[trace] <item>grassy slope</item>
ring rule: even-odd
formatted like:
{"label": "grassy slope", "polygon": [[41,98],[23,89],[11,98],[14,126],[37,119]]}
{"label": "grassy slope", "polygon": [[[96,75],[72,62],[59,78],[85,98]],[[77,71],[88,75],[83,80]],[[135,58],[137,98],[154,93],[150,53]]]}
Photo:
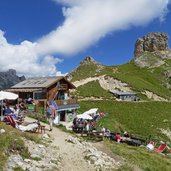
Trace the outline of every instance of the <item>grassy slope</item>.
{"label": "grassy slope", "polygon": [[72,72],[73,77],[72,81],[81,80],[89,77],[94,76],[98,73],[96,71],[98,67],[98,65],[96,64],[83,64],[81,65]]}
{"label": "grassy slope", "polygon": [[15,129],[9,125],[5,125],[4,123],[0,122],[0,128],[1,128],[5,129],[5,133],[1,134],[0,135],[0,170],[3,170],[7,160],[9,154],[10,155],[12,153],[18,154],[18,153],[24,158],[29,158],[30,156],[30,155],[27,148],[25,147],[24,142],[22,139],[22,137],[24,137],[28,139],[33,140],[36,142],[40,142],[40,138],[32,133],[24,133],[16,129]]}
{"label": "grassy slope", "polygon": [[[142,92],[140,91],[146,90],[150,91],[158,95],[167,99],[169,99],[171,95],[171,91],[164,86],[163,83],[164,78],[162,76],[162,68],[154,69],[143,69],[138,67],[132,62],[130,62],[130,63],[118,66],[117,68],[118,72],[114,73],[110,72],[110,74],[107,74],[122,81],[127,83],[130,87],[137,92]],[[158,72],[155,71],[159,70],[158,71]]]}
{"label": "grassy slope", "polygon": [[99,122],[101,122],[100,124],[106,127],[115,132],[120,131],[129,131],[129,132],[138,134],[146,136],[152,135],[152,137],[165,138],[160,132],[158,128],[166,128],[164,129],[170,128],[171,130],[171,117],[170,113],[171,109],[171,103],[163,102],[144,102],[140,103],[134,102],[133,103],[127,102],[119,102],[107,100],[108,101],[88,101],[80,102],[82,112],[88,109],[97,107],[100,111],[104,111],[108,115],[104,119]]}
{"label": "grassy slope", "polygon": [[113,97],[112,94],[105,90],[101,87],[98,81],[94,81],[90,82],[84,85],[78,87],[77,89],[77,93],[81,96],[88,97],[92,96],[97,98],[101,97],[106,98],[111,98]]}
{"label": "grassy slope", "polygon": [[171,169],[171,159],[167,158],[164,158],[161,154],[157,154],[153,152],[149,152],[148,150],[143,147],[137,147],[129,146],[125,144],[121,144],[111,143],[107,142],[106,145],[110,148],[113,153],[121,156],[125,158],[127,162],[127,164],[123,166],[124,167],[119,170],[122,171],[137,171],[141,170],[146,171],[170,171]]}
{"label": "grassy slope", "polygon": [[[133,61],[130,62],[126,64],[117,66],[104,66],[104,68],[98,72],[96,72],[98,66],[94,64],[81,65],[73,72],[72,73],[73,77],[72,81],[79,80],[99,75],[107,75],[122,81],[123,82],[127,83],[134,91],[138,93],[139,96],[143,99],[148,100],[145,96],[141,94],[142,91],[147,90],[167,99],[170,99],[171,95],[171,91],[165,87],[167,81],[164,75],[164,73],[167,69],[171,68],[171,60],[167,60],[165,65],[161,66],[157,68],[151,69],[144,68],[140,68],[135,65]],[[114,69],[117,72],[113,72]],[[80,92],[83,94],[85,93]]]}
{"label": "grassy slope", "polygon": [[[105,101],[84,101],[80,102],[81,107],[79,112],[82,112],[92,108],[98,107],[101,111],[108,113],[107,117],[100,121],[100,125],[110,129],[110,130],[115,132],[120,131],[122,132],[126,130],[128,132],[142,135],[143,136],[150,136],[164,140],[171,146],[170,140],[166,136],[162,134],[158,128],[171,129],[171,117],[170,113],[171,109],[171,103],[163,102],[152,102],[154,101],[136,103],[124,102],[117,102],[113,100],[109,100]],[[73,74],[75,80],[80,80],[91,76],[92,77],[96,75],[107,75],[127,83],[134,91],[138,93],[141,98],[147,100],[147,98],[140,93],[144,90],[147,90],[167,99],[170,99],[171,95],[171,91],[165,87],[167,80],[164,73],[171,68],[171,60],[166,60],[164,65],[157,68],[148,69],[146,68],[140,68],[135,65],[133,61],[123,65],[115,66],[108,66],[104,67],[104,69],[97,73],[94,65],[88,65],[82,69],[82,66],[77,68],[76,75]],[[165,159],[160,155],[149,152],[145,149],[138,148],[125,145],[119,145],[108,143],[106,144],[110,147],[114,154],[117,154],[125,158],[129,164],[120,170],[134,170],[135,165],[139,168],[149,171],[158,171],[162,170],[171,171],[171,159]],[[100,88],[99,87],[98,83],[94,83],[94,87],[91,83],[78,88],[80,94],[84,96],[96,95],[100,96],[100,94],[93,91]],[[89,84],[91,87],[89,92],[84,92],[88,89]]]}
{"label": "grassy slope", "polygon": [[[171,103],[163,102],[145,102],[139,103],[119,102],[111,101],[84,101],[80,102],[82,112],[88,109],[98,107],[100,111],[103,111],[107,113],[107,116],[101,120],[100,120],[99,124],[109,129],[114,132],[120,132],[126,131],[132,133],[141,135],[147,137],[151,135],[153,138],[157,138],[161,140],[166,140],[169,145],[171,145],[169,140],[166,136],[161,134],[160,130],[157,128],[171,129],[171,117],[170,113],[171,109]],[[121,170],[129,170],[131,171],[138,167],[144,170],[151,171],[158,171],[162,170],[169,171],[171,170],[171,159],[163,158],[162,155],[149,152],[145,148],[135,147],[129,146],[125,144],[110,143],[106,142],[106,144],[111,150],[115,154],[121,156],[126,159],[127,163]]]}

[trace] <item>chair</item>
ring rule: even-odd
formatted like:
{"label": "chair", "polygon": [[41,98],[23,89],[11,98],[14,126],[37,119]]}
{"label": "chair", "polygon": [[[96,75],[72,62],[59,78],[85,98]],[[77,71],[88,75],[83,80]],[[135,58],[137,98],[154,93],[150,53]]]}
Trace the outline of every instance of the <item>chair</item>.
{"label": "chair", "polygon": [[6,117],[9,122],[11,126],[15,128],[16,123],[11,115],[7,116]]}
{"label": "chair", "polygon": [[164,143],[159,146],[159,147],[154,149],[154,152],[161,153],[167,148],[167,144],[165,143]]}
{"label": "chair", "polygon": [[19,122],[21,123],[16,123],[18,122],[14,120],[13,116],[7,116],[7,118],[11,126],[20,130],[24,132],[27,131],[31,131],[36,132],[36,131],[39,127],[40,125],[37,123],[36,122],[30,123],[27,122],[23,123]]}

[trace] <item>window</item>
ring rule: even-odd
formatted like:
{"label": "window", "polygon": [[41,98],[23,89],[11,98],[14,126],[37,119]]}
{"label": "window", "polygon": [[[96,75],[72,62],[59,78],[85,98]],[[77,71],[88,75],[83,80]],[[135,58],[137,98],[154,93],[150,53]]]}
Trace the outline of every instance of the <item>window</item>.
{"label": "window", "polygon": [[42,92],[36,92],[35,95],[35,99],[45,99],[46,97],[46,93]]}

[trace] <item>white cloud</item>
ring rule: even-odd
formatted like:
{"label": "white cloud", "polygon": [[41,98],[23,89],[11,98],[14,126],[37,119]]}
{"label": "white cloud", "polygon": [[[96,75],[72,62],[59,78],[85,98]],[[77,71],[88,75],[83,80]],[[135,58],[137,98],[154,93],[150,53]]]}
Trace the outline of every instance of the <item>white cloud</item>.
{"label": "white cloud", "polygon": [[13,45],[8,43],[4,36],[4,32],[0,31],[0,65],[1,71],[6,71],[9,69],[16,69],[18,74],[20,75],[31,76],[37,76],[44,75],[42,76],[51,75],[57,75],[56,64],[57,64],[63,61],[62,60],[58,58],[54,58],[53,56],[47,55],[41,56],[35,51],[35,47],[36,43],[33,43],[28,41],[24,41],[19,44],[21,45]]}
{"label": "white cloud", "polygon": [[170,0],[100,0],[52,0],[63,5],[63,13],[65,20],[62,25],[55,30],[39,39],[35,42],[31,42],[27,41],[22,42],[18,45],[13,45],[8,43],[2,31],[0,33],[0,67],[2,70],[6,70],[10,68],[14,68],[20,73],[27,75],[53,75],[61,71],[57,71],[56,66],[61,60],[52,56],[54,54],[69,54],[77,53],[95,43],[102,38],[107,34],[119,30],[124,30],[133,26],[141,26],[147,24],[154,19],[158,18],[159,20],[163,21],[165,16],[167,12],[167,5],[169,4]]}

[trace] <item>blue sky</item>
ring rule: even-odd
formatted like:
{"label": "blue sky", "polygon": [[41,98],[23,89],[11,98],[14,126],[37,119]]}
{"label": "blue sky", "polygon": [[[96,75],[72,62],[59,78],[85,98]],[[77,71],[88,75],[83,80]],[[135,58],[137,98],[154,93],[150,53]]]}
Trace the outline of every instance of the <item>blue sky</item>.
{"label": "blue sky", "polygon": [[[18,74],[23,74],[29,76],[52,75],[69,72],[77,67],[82,59],[87,55],[91,56],[97,61],[106,65],[114,65],[126,63],[133,58],[134,45],[138,37],[141,37],[150,32],[158,31],[167,32],[171,36],[171,9],[171,5],[169,5],[169,0],[138,0],[122,0],[119,2],[115,0],[46,0],[0,0],[0,67],[2,71],[12,68],[16,69]],[[152,1],[154,1],[152,8],[151,5]],[[171,45],[171,40],[169,40],[169,44]]]}

